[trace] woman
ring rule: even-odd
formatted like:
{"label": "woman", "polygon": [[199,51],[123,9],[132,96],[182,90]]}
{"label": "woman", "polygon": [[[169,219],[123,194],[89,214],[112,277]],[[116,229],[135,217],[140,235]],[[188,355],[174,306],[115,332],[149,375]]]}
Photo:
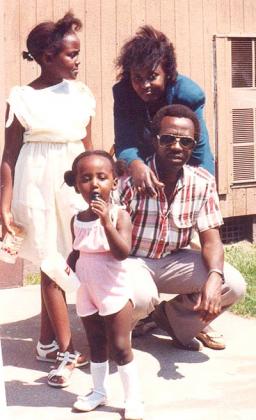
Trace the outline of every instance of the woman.
{"label": "woman", "polygon": [[203,117],[203,110],[205,102],[204,93],[200,87],[190,79],[177,73],[176,66],[176,59],[173,45],[163,33],[147,25],[140,28],[134,37],[124,44],[116,63],[117,68],[119,72],[118,77],[120,81],[113,87],[114,103],[115,151],[117,158],[126,161],[135,184],[138,188],[145,189],[151,195],[155,195],[155,189],[162,186],[154,175],[144,163],[145,159],[152,154],[150,126],[153,116],[162,106],[179,103],[190,107],[196,114],[200,122],[201,135],[199,142],[192,155],[189,164],[203,167],[213,174],[214,170],[214,161],[210,148],[207,130]]}

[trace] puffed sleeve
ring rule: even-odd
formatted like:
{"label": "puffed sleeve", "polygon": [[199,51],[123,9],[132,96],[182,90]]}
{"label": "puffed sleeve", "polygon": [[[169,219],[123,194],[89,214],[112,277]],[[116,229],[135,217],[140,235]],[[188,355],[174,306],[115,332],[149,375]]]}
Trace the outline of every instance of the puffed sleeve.
{"label": "puffed sleeve", "polygon": [[9,105],[9,111],[6,123],[6,128],[10,127],[14,119],[14,115],[15,115],[22,126],[26,129],[28,128],[28,123],[27,123],[29,115],[26,107],[26,103],[24,101],[24,88],[20,86],[14,86],[11,90],[9,96],[7,100],[7,102]]}

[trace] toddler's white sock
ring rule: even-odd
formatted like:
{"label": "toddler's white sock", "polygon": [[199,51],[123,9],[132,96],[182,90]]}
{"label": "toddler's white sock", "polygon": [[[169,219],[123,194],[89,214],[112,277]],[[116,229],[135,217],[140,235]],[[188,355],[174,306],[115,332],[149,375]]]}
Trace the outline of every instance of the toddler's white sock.
{"label": "toddler's white sock", "polygon": [[140,390],[138,373],[136,364],[134,360],[125,365],[119,366],[118,365],[118,370],[120,375],[123,386],[124,391],[125,401],[134,400],[140,401],[141,399],[141,394]]}

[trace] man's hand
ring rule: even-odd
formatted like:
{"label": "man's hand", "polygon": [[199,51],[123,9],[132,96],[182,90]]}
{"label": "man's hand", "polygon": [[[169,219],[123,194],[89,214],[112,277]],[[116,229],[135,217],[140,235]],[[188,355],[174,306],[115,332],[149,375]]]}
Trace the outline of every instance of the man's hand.
{"label": "man's hand", "polygon": [[220,314],[221,310],[221,293],[222,279],[218,273],[212,272],[208,278],[202,291],[199,295],[196,304],[193,309],[200,312],[202,321],[209,323],[213,319]]}
{"label": "man's hand", "polygon": [[157,194],[157,189],[162,189],[165,185],[157,179],[155,175],[149,167],[144,163],[140,160],[135,160],[130,163],[129,168],[129,173],[133,179],[134,185],[138,191],[143,191],[152,197],[155,197]]}

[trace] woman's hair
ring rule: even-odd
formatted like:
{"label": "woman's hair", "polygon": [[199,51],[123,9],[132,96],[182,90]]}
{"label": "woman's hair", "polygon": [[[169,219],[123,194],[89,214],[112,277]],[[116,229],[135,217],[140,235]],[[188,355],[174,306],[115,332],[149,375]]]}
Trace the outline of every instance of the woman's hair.
{"label": "woman's hair", "polygon": [[161,122],[163,118],[167,116],[181,118],[185,118],[189,119],[193,122],[194,126],[194,136],[196,141],[198,142],[199,141],[200,133],[200,124],[196,114],[189,108],[186,106],[179,104],[175,104],[173,105],[168,105],[161,108],[155,115],[152,122],[151,128],[151,132],[154,137],[155,137],[159,134],[161,126]]}
{"label": "woman's hair", "polygon": [[91,156],[100,156],[105,158],[110,162],[114,179],[116,176],[116,171],[115,162],[111,155],[108,153],[102,150],[88,150],[78,155],[73,162],[71,170],[65,172],[64,175],[64,179],[65,183],[69,186],[74,186],[75,188],[76,181],[78,162],[82,159]]}
{"label": "woman's hair", "polygon": [[39,24],[32,29],[27,38],[27,42],[26,43],[28,51],[23,51],[22,54],[23,58],[29,60],[27,61],[32,61],[33,59],[40,64],[41,58],[44,52],[48,52],[54,55],[56,55],[61,51],[63,39],[65,35],[74,31],[78,31],[82,28],[82,23],[79,18],[74,17],[74,14],[70,11],[65,14],[63,18],[59,20],[55,23],[52,21],[46,21]]}
{"label": "woman's hair", "polygon": [[165,72],[169,79],[170,83],[175,83],[177,75],[176,64],[176,58],[173,45],[166,36],[166,35],[159,31],[148,25],[146,25],[139,28],[134,37],[133,37],[125,43],[121,49],[120,54],[116,60],[116,67],[118,71],[118,76],[116,77],[120,80],[125,79],[129,79],[131,68],[136,68],[136,70],[140,70],[146,68],[151,70],[160,64],[161,64]]}

